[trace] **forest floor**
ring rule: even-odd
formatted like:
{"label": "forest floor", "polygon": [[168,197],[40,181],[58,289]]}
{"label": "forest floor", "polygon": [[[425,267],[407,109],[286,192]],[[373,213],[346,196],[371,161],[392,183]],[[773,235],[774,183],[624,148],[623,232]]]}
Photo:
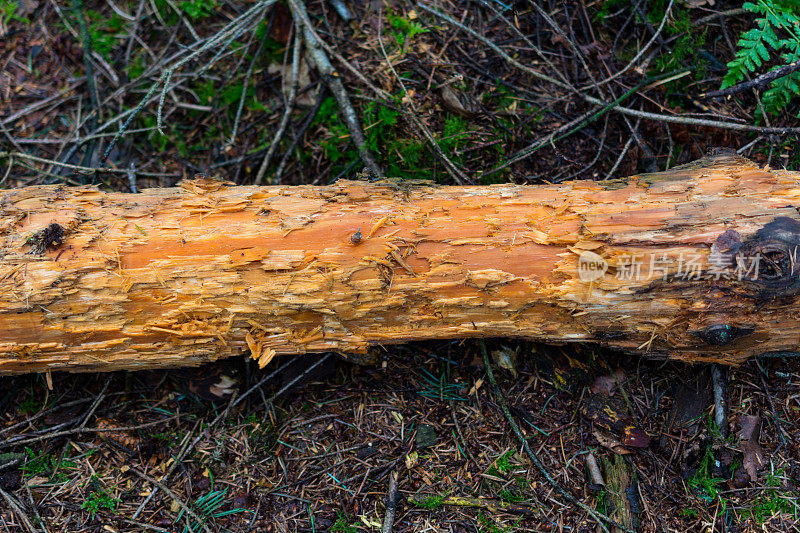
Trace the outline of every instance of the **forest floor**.
{"label": "forest floor", "polygon": [[[0,186],[6,188],[45,183],[90,184],[131,193],[201,174],[242,184],[319,184],[377,174],[452,184],[603,179],[672,168],[718,149],[735,151],[762,164],[799,170],[800,8],[791,0],[760,0],[750,9],[726,0],[606,0],[519,2],[371,2],[239,0],[0,0]],[[585,345],[549,346],[511,339],[485,340],[490,366],[485,365],[481,341],[444,341],[385,347],[377,366],[359,366],[324,353],[276,360],[262,371],[248,358],[223,361],[196,369],[100,374],[0,377],[0,531],[57,531],[386,531],[387,503],[396,504],[391,532],[614,531],[602,514],[633,531],[725,531],[798,530],[800,359],[758,358],[735,369],[660,361]]]}

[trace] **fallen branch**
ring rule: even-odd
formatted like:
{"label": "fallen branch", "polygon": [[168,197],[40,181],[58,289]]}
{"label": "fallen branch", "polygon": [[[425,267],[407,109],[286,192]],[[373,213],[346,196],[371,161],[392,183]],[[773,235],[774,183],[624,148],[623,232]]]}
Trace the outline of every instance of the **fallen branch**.
{"label": "fallen branch", "polygon": [[698,98],[707,99],[723,97],[728,97],[750,89],[758,89],[762,88],[769,83],[777,79],[788,75],[800,69],[800,61],[796,61],[771,71],[762,74],[750,80],[719,90],[700,94]]}
{"label": "fallen branch", "polygon": [[800,264],[795,260],[800,243],[799,174],[762,168],[739,157],[717,157],[666,172],[603,182],[567,182],[556,185],[435,186],[425,182],[339,182],[330,186],[233,187],[213,180],[188,180],[180,188],[147,190],[137,195],[102,191],[92,187],[41,186],[0,192],[0,374],[61,370],[88,371],[186,366],[249,352],[263,367],[277,354],[334,351],[365,354],[370,346],[429,339],[506,336],[553,342],[591,341],[651,356],[734,364],[761,353],[795,350],[800,327],[793,317],[795,299],[800,292]]}
{"label": "fallen branch", "polygon": [[308,50],[309,57],[336,100],[341,114],[341,118],[347,127],[353,142],[357,149],[362,160],[373,177],[384,178],[383,172],[366,146],[365,138],[356,113],[351,103],[340,77],[331,63],[321,42],[309,19],[304,2],[300,0],[289,0],[288,2],[295,20],[295,25],[302,29],[303,38]]}

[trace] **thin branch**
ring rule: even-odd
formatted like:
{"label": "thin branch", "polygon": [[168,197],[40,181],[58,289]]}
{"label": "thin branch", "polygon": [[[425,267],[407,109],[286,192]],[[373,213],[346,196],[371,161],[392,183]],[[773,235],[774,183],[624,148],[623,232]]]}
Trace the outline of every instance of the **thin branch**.
{"label": "thin branch", "polygon": [[134,474],[160,489],[173,499],[185,512],[195,520],[206,533],[212,533],[212,530],[204,523],[207,521],[202,518],[194,511],[175,493],[161,482],[142,472],[135,468],[131,468],[130,471],[134,473]]}
{"label": "thin branch", "polygon": [[615,79],[632,68],[655,41],[659,39],[666,22],[670,15],[674,0],[670,0],[660,24],[652,37],[638,53],[630,60],[626,66],[612,75],[596,84],[591,85],[581,88],[581,90],[586,90],[595,86],[596,85],[604,85]]}
{"label": "thin branch", "polygon": [[285,79],[286,70],[284,70],[284,83],[288,84],[288,95],[283,114],[277,130],[263,159],[253,185],[261,185],[267,169],[274,154],[284,134],[295,104],[302,48],[302,38],[295,24],[294,46],[293,50],[291,71],[288,80]]}
{"label": "thin branch", "polygon": [[[0,159],[7,158],[11,159],[16,158],[24,159],[36,162],[45,163],[70,169],[74,171],[91,175],[104,172],[110,173],[127,174],[129,170],[125,169],[92,167],[88,167],[64,163],[20,152],[0,152]],[[174,174],[155,173],[147,172],[136,172],[142,176],[160,177],[169,176],[174,176]]]}
{"label": "thin branch", "polygon": [[[222,45],[218,53],[195,74],[198,75],[212,66],[227,46],[242,34],[250,30],[261,21],[267,9],[278,0],[261,0],[253,6],[230,22],[219,31],[200,45],[198,41],[194,43],[195,49],[164,69],[158,80],[151,87],[137,106],[132,110],[106,149],[100,160],[100,165],[105,162],[121,136],[125,134],[129,125],[147,103],[151,101],[159,87],[164,87],[160,93],[156,128],[161,132],[163,103],[172,75],[186,63],[193,60],[203,53],[216,47]],[[190,46],[183,54],[192,49]]]}
{"label": "thin branch", "polygon": [[0,497],[2,497],[13,511],[17,514],[25,526],[27,530],[31,533],[36,533],[37,529],[33,526],[30,520],[20,506],[13,496],[7,493],[0,486]]}
{"label": "thin branch", "polygon": [[398,499],[398,475],[396,471],[393,471],[389,477],[390,479],[386,502],[386,511],[381,531],[381,533],[391,533],[395,519],[396,507]]}
{"label": "thin branch", "polygon": [[426,139],[434,154],[443,164],[446,170],[457,183],[462,184],[473,182],[446,156],[423,121],[418,118],[419,114],[414,104],[411,96],[406,88],[404,83],[392,64],[383,44],[381,30],[383,22],[382,11],[379,11],[378,34],[378,41],[380,48],[389,68],[397,80],[403,92],[405,98],[403,104],[409,108],[403,115],[405,119],[406,117]]}
{"label": "thin branch", "polygon": [[521,63],[510,56],[498,46],[490,40],[468,27],[460,23],[451,17],[437,10],[422,3],[417,3],[417,7],[422,10],[430,13],[454,26],[459,29],[478,39],[502,57],[512,65],[529,74],[538,79],[572,91],[574,88],[569,85],[549,76],[543,74],[536,70]]}
{"label": "thin branch", "polygon": [[[256,63],[263,49],[269,35],[265,33],[258,48],[255,53],[246,73],[243,84],[243,88],[236,114],[229,144],[234,145],[238,131],[240,119],[248,92],[249,83]],[[247,55],[244,52],[243,57]]]}
{"label": "thin branch", "polygon": [[364,164],[368,167],[373,176],[380,179],[385,179],[383,172],[366,146],[364,134],[346,91],[338,74],[331,63],[322,45],[321,40],[314,30],[307,13],[304,3],[300,0],[288,0],[297,25],[302,27],[304,39],[311,59],[316,69],[327,85],[337,102],[341,113],[341,117],[345,124]]}
{"label": "thin branch", "polygon": [[786,76],[800,69],[800,62],[799,60],[779,68],[762,74],[751,80],[737,84],[727,88],[698,95],[698,98],[707,99],[731,96],[750,89],[759,89],[776,79]]}

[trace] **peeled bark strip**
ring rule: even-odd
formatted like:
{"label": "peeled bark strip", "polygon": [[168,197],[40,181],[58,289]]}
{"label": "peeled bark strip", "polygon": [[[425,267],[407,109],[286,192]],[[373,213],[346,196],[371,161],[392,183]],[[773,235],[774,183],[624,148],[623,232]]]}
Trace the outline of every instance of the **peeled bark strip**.
{"label": "peeled bark strip", "polygon": [[712,158],[672,171],[607,182],[578,181],[554,185],[522,186],[510,184],[462,187],[342,181],[330,186],[231,186],[207,180],[186,181],[181,188],[147,190],[139,194],[104,192],[92,187],[39,186],[0,192],[0,375],[51,370],[92,371],[187,366],[249,352],[264,366],[274,355],[333,350],[364,354],[369,346],[415,340],[493,336],[521,337],[553,342],[590,341],[658,356],[731,363],[765,352],[796,349],[800,336],[796,299],[800,289],[800,262],[795,261],[800,235],[800,173],[764,169],[742,158]]}

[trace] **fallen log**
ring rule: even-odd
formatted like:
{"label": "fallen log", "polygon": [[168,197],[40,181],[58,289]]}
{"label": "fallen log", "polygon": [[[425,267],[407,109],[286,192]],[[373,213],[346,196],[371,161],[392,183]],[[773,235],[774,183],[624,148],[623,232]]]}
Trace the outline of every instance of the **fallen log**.
{"label": "fallen log", "polygon": [[768,169],[738,157],[715,157],[662,173],[639,175],[626,180],[523,186],[510,184],[454,187],[415,183],[341,181],[329,186],[232,186],[208,179],[189,180],[177,187],[130,194],[102,191],[94,187],[39,186],[1,191],[0,204],[0,374],[65,370],[74,372],[188,366],[249,352],[263,367],[274,355],[324,351],[365,354],[370,346],[416,340],[500,336],[555,342],[589,341],[659,357],[737,364],[753,354],[797,349],[800,333],[796,303],[800,287],[797,247],[800,243],[800,173]]}

